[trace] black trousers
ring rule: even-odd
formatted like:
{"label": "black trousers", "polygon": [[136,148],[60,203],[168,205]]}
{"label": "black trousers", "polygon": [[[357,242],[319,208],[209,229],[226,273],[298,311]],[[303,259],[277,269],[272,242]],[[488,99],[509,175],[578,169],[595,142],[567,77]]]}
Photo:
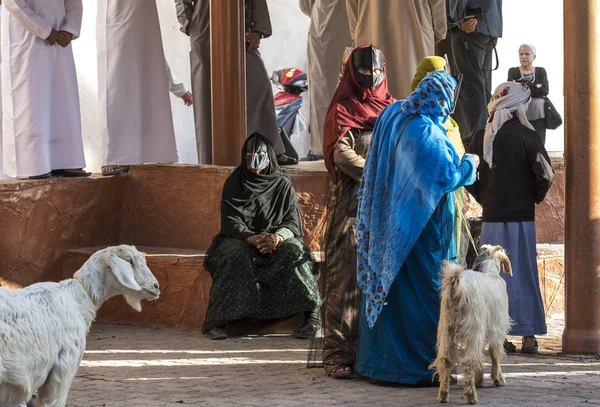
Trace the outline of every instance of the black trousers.
{"label": "black trousers", "polygon": [[492,63],[497,38],[493,38],[476,32],[469,34],[454,28],[450,33],[452,45],[452,57],[453,75],[463,74],[463,80],[454,117],[459,125],[463,142],[466,148],[475,134],[485,127],[488,116],[487,107],[492,95],[491,91]]}

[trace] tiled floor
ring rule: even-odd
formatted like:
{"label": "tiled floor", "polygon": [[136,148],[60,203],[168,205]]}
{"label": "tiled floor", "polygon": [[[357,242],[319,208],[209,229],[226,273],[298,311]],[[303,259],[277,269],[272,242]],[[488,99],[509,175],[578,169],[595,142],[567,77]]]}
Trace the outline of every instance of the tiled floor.
{"label": "tiled floor", "polygon": [[[337,405],[358,406],[367,404],[373,406],[436,406],[436,388],[385,387],[370,384],[358,378],[347,380],[337,380],[326,377],[321,369],[306,369],[307,342],[284,336],[260,337],[237,337],[221,342],[208,340],[198,331],[183,331],[119,326],[95,325],[89,335],[88,349],[70,393],[68,406],[89,407],[196,406],[286,406]],[[563,356],[559,353],[563,322],[562,318],[549,319],[549,336],[540,339],[543,354],[534,356],[509,355],[503,366],[507,379],[507,387],[496,389],[486,377],[485,388],[479,390],[480,404],[494,406],[563,406],[600,404],[600,362],[593,357]],[[460,386],[452,386],[450,405],[464,405]]]}

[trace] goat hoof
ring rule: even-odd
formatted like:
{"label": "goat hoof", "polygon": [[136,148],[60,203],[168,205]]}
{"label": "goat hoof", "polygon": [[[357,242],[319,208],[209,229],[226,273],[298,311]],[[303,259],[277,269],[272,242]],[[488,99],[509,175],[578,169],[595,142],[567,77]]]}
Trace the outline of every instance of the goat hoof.
{"label": "goat hoof", "polygon": [[477,404],[478,402],[478,400],[477,393],[467,393],[465,394],[467,401],[467,403],[470,404]]}
{"label": "goat hoof", "polygon": [[482,380],[480,381],[476,381],[475,384],[476,388],[480,388],[483,387],[484,383],[484,381]]}
{"label": "goat hoof", "polygon": [[503,378],[498,379],[494,380],[494,385],[497,387],[504,387],[506,383],[505,379]]}
{"label": "goat hoof", "polygon": [[470,404],[477,404],[478,402],[478,401],[477,397],[473,397],[467,396],[467,403]]}
{"label": "goat hoof", "polygon": [[440,392],[438,396],[438,401],[441,403],[448,403],[449,399],[449,393],[447,392]]}

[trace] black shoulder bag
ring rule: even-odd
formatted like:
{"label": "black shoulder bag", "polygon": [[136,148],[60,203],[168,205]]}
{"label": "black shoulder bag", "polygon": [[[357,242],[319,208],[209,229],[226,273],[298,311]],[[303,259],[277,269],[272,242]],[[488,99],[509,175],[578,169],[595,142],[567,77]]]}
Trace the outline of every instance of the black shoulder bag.
{"label": "black shoulder bag", "polygon": [[545,127],[552,130],[556,129],[563,124],[562,118],[556,110],[554,106],[548,97],[544,95],[544,99],[545,107],[544,105],[545,115]]}

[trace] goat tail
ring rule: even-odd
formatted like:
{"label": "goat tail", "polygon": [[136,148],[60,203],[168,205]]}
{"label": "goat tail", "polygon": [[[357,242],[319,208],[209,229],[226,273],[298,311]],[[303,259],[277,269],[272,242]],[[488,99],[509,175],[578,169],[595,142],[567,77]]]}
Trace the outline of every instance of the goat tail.
{"label": "goat tail", "polygon": [[444,261],[441,268],[442,278],[441,301],[441,307],[446,309],[449,312],[451,308],[460,309],[464,304],[465,299],[464,297],[464,293],[460,284],[460,280],[464,271],[463,267],[455,263]]}
{"label": "goat tail", "polygon": [[435,360],[428,368],[439,372],[442,369],[456,361],[455,348],[455,340],[454,336],[456,327],[452,327],[454,319],[453,314],[457,312],[462,306],[464,299],[464,294],[460,285],[460,279],[464,270],[462,266],[448,261],[444,261],[441,268],[442,285],[440,296],[441,301],[440,308],[440,318],[437,333],[437,356]]}

